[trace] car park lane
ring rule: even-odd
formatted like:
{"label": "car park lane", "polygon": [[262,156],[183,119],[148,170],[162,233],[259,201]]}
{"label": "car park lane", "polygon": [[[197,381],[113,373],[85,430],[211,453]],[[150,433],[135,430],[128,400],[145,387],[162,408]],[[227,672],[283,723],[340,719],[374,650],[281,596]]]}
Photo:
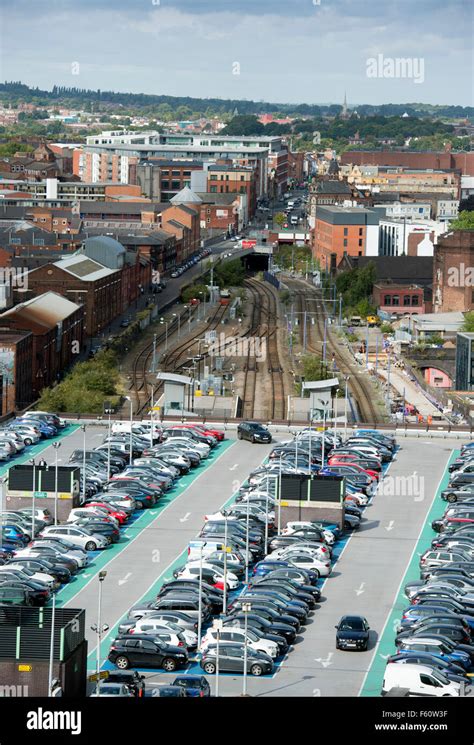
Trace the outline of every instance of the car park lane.
{"label": "car park lane", "polygon": [[[249,469],[258,466],[269,450],[267,446],[253,446],[250,442],[238,443],[234,440],[228,440],[229,444],[220,456],[217,451],[216,463],[202,471],[186,489],[163,510],[161,515],[141,532],[139,538],[127,545],[106,568],[108,573],[103,588],[102,615],[103,623],[109,624],[111,631],[126,614],[130,607],[141,599],[161,575],[171,576],[170,567],[177,558],[201,529],[204,515],[219,508],[227,500],[226,496],[233,491],[233,484],[240,483],[246,478]],[[82,590],[67,601],[66,606],[85,607],[91,623],[95,620],[97,600],[97,587],[92,577]],[[90,659],[95,655],[96,638],[94,633],[87,629]],[[110,645],[110,633],[106,638]]]}
{"label": "car park lane", "polygon": [[[382,630],[391,611],[395,595],[405,572],[407,560],[417,542],[420,529],[425,522],[432,500],[451,454],[451,445],[445,441],[424,443],[410,440],[401,440],[401,447],[392,463],[372,504],[366,508],[361,528],[346,541],[331,577],[325,582],[321,604],[308,623],[304,634],[273,677],[248,680],[248,693],[254,696],[357,696],[372,658],[377,633]],[[336,625],[344,614],[359,614],[366,617],[372,628],[368,652],[337,651],[335,647]],[[242,686],[241,677],[226,675],[220,686],[222,695],[239,695]],[[420,488],[418,492],[409,484],[414,473],[420,480]]]}

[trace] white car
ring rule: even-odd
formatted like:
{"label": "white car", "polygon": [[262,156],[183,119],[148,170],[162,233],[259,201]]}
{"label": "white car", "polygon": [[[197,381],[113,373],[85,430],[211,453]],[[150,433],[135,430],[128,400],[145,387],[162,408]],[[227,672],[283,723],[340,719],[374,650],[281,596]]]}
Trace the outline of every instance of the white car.
{"label": "white car", "polygon": [[152,629],[139,631],[134,627],[130,629],[128,633],[132,635],[135,634],[148,634],[152,637],[158,637],[161,641],[173,646],[185,647],[186,646],[182,630],[178,632],[172,631],[170,629],[163,626],[157,626]]}
{"label": "white car", "polygon": [[119,527],[119,521],[107,512],[99,507],[90,506],[90,507],[75,508],[71,510],[67,519],[67,522],[72,524],[83,518],[90,518],[92,517],[107,518],[107,523],[115,525],[115,527]]}
{"label": "white car", "polygon": [[62,538],[76,546],[86,551],[94,551],[98,549],[103,549],[107,547],[108,542],[104,536],[84,530],[85,529],[65,524],[67,525],[46,526],[40,534],[44,538]]}
{"label": "white car", "polygon": [[[276,643],[269,640],[260,638],[250,629],[247,632],[247,644],[250,649],[263,652],[267,654],[274,659],[278,656],[278,647]],[[245,630],[237,627],[231,627],[225,626],[220,633],[220,643],[236,643],[244,645],[246,639]],[[211,627],[202,638],[201,643],[201,648],[204,653],[211,644],[216,644],[217,638],[217,631]]]}
{"label": "white car", "polygon": [[183,445],[187,446],[191,449],[196,450],[200,454],[201,458],[207,458],[209,454],[211,449],[209,445],[197,441],[183,436],[171,436],[166,439],[166,443],[172,444],[174,443]]}
{"label": "white car", "polygon": [[309,553],[305,553],[304,551],[297,551],[295,547],[294,551],[289,551],[281,556],[282,560],[290,561],[296,567],[313,571],[323,577],[330,576],[332,569],[330,560],[322,561]]}
{"label": "white car", "polygon": [[184,628],[170,621],[162,619],[154,619],[150,617],[145,617],[138,620],[133,629],[128,633],[142,633],[159,635],[157,632],[169,632],[177,635],[181,634],[183,635],[186,646],[193,648],[197,647],[198,637],[196,632],[192,630]]}
{"label": "white car", "polygon": [[322,545],[319,547],[305,545],[304,543],[298,544],[300,543],[289,546],[285,546],[277,549],[269,555],[270,560],[274,560],[281,559],[287,556],[290,550],[290,549],[310,555],[324,562],[331,556],[331,552],[329,548]]}
{"label": "white car", "polygon": [[51,589],[57,585],[57,582],[53,576],[47,573],[30,570],[32,574],[25,572],[25,566],[21,562],[17,563],[12,562],[0,567],[0,576],[3,571],[7,572],[12,569],[19,570],[24,574],[26,579],[46,584]]}
{"label": "white car", "polygon": [[[77,551],[73,549],[67,550],[60,550],[62,556],[67,559],[72,559],[77,562],[79,568],[85,568],[89,563],[89,557],[81,551]],[[45,554],[41,549],[41,545],[44,541],[37,541],[32,545],[15,552],[15,556],[27,556],[33,558],[45,558]],[[50,558],[50,554],[47,554],[46,558]]]}
{"label": "white car", "polygon": [[[194,561],[192,562],[188,562],[178,576],[183,579],[198,579],[200,572],[200,561]],[[228,589],[232,590],[237,589],[239,585],[239,581],[236,575],[229,569],[226,573],[226,578]],[[202,567],[210,570],[224,582],[224,571],[215,565],[203,561]]]}
{"label": "white car", "polygon": [[[292,521],[287,523],[286,527],[282,531],[282,535],[291,535],[295,532],[301,529],[314,527],[312,523],[308,521]],[[331,546],[335,543],[335,538],[334,534],[330,531],[323,528],[321,532],[322,532],[325,540],[328,545]]]}

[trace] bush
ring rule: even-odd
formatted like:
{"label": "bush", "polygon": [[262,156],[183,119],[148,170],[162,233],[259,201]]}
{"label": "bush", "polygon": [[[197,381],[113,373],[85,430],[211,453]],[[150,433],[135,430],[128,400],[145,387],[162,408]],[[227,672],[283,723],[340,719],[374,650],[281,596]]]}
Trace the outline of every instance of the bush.
{"label": "bush", "polygon": [[115,352],[108,350],[98,353],[91,361],[78,363],[60,384],[43,390],[38,405],[40,409],[63,412],[102,414],[104,400],[119,400],[117,388],[119,380],[119,374],[117,369]]}
{"label": "bush", "polygon": [[[196,284],[188,287],[184,289],[181,293],[181,298],[183,303],[188,303],[194,298],[200,300],[209,299],[209,293],[206,285],[200,284]],[[199,294],[202,293],[202,295]]]}
{"label": "bush", "polygon": [[383,334],[392,334],[394,333],[394,329],[392,325],[387,322],[385,322],[381,324],[380,329]]}

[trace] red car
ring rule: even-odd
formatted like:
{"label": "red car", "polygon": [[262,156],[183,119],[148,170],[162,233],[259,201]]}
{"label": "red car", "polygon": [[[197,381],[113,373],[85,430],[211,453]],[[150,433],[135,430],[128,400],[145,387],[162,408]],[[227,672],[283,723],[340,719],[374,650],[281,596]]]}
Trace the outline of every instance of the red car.
{"label": "red car", "polygon": [[343,460],[339,457],[334,457],[329,459],[328,464],[329,466],[334,465],[342,465],[347,466],[361,473],[365,473],[371,477],[373,481],[375,480],[379,480],[380,476],[381,475],[377,472],[369,469],[365,469],[356,463],[349,461]]}
{"label": "red car", "polygon": [[[367,461],[364,457],[357,454],[341,453],[336,452],[338,451],[333,451],[328,455],[328,459],[333,458],[343,459],[346,463],[350,464],[354,463],[359,465],[363,468],[366,468]],[[381,460],[370,457],[370,461],[371,465],[367,467],[371,470],[378,472],[382,471],[382,467]]]}
{"label": "red car", "polygon": [[209,429],[193,423],[185,423],[181,425],[180,424],[180,428],[186,428],[194,430],[200,434],[206,436],[211,436],[215,437],[218,441],[222,441],[224,438],[224,432],[214,429]]}
{"label": "red car", "polygon": [[110,515],[116,519],[117,519],[120,525],[124,524],[127,521],[128,517],[126,513],[120,510],[114,508],[109,504],[105,502],[95,501],[97,502],[91,502],[86,505],[88,507],[98,507],[104,510]]}

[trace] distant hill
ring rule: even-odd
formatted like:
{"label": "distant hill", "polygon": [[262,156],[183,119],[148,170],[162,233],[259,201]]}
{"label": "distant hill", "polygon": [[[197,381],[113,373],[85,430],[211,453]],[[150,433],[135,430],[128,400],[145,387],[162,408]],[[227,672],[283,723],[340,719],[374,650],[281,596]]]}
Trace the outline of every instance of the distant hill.
{"label": "distant hill", "polygon": [[[24,101],[44,104],[69,101],[78,106],[96,102],[105,107],[155,108],[164,106],[174,110],[180,107],[186,107],[193,112],[210,115],[237,112],[241,114],[254,114],[278,112],[289,115],[302,116],[337,116],[342,110],[341,104],[298,104],[215,98],[201,98],[94,90],[73,87],[55,86],[49,91],[29,86],[18,81],[0,83],[0,95],[3,99]],[[419,103],[385,104],[377,106],[363,104],[356,107],[360,116],[402,116],[405,112],[410,116],[420,118],[469,118],[474,120],[474,108],[449,105],[434,105]]]}

